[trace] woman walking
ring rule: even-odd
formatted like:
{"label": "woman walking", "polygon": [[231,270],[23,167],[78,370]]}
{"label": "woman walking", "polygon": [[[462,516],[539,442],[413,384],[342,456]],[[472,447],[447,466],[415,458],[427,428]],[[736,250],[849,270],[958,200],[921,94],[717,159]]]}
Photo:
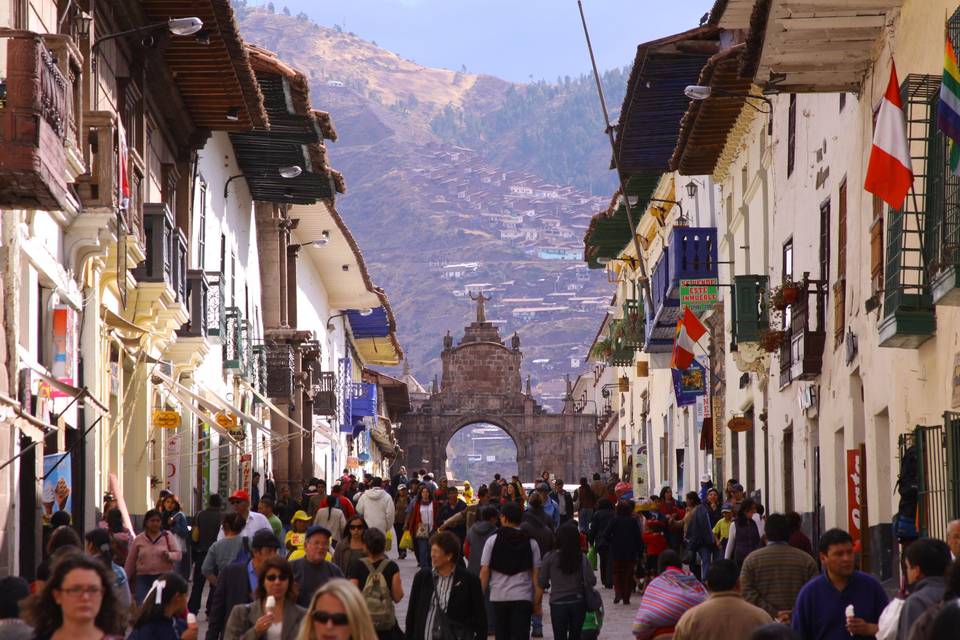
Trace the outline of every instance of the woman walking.
{"label": "woman walking", "polygon": [[757,508],[755,501],[748,498],[742,502],[730,527],[728,540],[725,553],[725,558],[734,560],[738,567],[742,567],[743,562],[747,555],[762,546],[761,534],[754,518]]}
{"label": "woman walking", "polygon": [[363,534],[368,528],[364,519],[360,515],[355,515],[348,520],[346,527],[347,532],[346,538],[338,544],[332,558],[332,562],[337,565],[343,575],[347,575],[350,565],[355,561],[360,559],[365,553],[363,542]]}
{"label": "woman walking", "polygon": [[39,640],[121,640],[127,614],[118,605],[113,589],[113,575],[98,561],[78,552],[66,554],[53,565],[52,574],[36,598],[27,606],[26,619],[35,629],[35,637]]}
{"label": "woman walking", "polygon": [[544,590],[550,589],[550,604],[551,622],[555,640],[579,640],[586,613],[585,588],[592,588],[596,583],[596,577],[585,555],[581,552],[579,532],[577,527],[571,524],[560,526],[556,536],[554,549],[545,556],[542,562],[539,574],[536,601],[541,601]]}
{"label": "woman walking", "polygon": [[161,501],[162,509],[161,514],[162,528],[174,535],[181,552],[181,557],[178,563],[177,570],[182,576],[189,578],[189,568],[188,540],[190,533],[186,516],[182,512],[178,498],[171,493]]}
{"label": "woman walking", "polygon": [[363,542],[367,556],[353,562],[346,576],[363,594],[379,640],[403,640],[404,635],[397,622],[395,607],[403,598],[403,590],[399,567],[395,562],[386,558],[385,551],[386,538],[383,532],[375,528],[364,531]]}
{"label": "woman walking", "polygon": [[[395,540],[399,543],[402,538],[405,523],[410,503],[410,497],[407,485],[401,484],[397,488],[397,494],[395,500],[395,511],[394,524]],[[401,549],[398,544],[398,555],[400,559],[406,559],[406,549]]]}
{"label": "woman walking", "polygon": [[253,602],[235,606],[230,614],[224,635],[224,640],[294,640],[299,632],[306,610],[296,604],[296,595],[291,566],[287,560],[278,556],[273,556],[266,559],[261,566],[257,576],[258,580]]}
{"label": "woman walking", "polygon": [[85,536],[85,551],[92,557],[101,561],[105,567],[111,570],[115,576],[115,580],[113,584],[119,605],[124,611],[128,611],[131,603],[131,594],[129,582],[123,568],[114,561],[111,545],[110,535],[106,529],[97,528],[88,532]]}
{"label": "woman walking", "polygon": [[347,536],[346,527],[346,517],[343,510],[338,507],[339,501],[339,497],[332,495],[328,495],[318,509],[314,516],[313,523],[316,526],[322,526],[332,533],[331,539],[335,547]]}
{"label": "woman walking", "polygon": [[186,609],[189,596],[189,586],[186,580],[176,573],[171,572],[160,576],[151,589],[132,625],[133,629],[126,640],[196,640],[199,634],[195,624],[188,625],[181,615]]}
{"label": "woman walking", "polygon": [[684,570],[680,555],[669,549],[660,554],[658,567],[659,573],[646,587],[634,621],[633,635],[640,640],[646,640],[650,638],[672,638],[674,627],[686,611],[706,600],[708,595],[704,586],[690,573]]}
{"label": "woman walking", "polygon": [[433,567],[422,568],[414,577],[406,619],[406,640],[433,640],[437,638],[456,638],[466,640],[484,640],[487,635],[487,625],[483,591],[479,577],[470,572],[459,563],[460,542],[456,535],[449,532],[440,532],[431,537],[429,554]]}
{"label": "woman walking", "polygon": [[159,511],[151,509],[144,516],[144,531],[137,535],[130,548],[127,559],[125,569],[128,579],[133,586],[136,604],[140,606],[154,581],[159,575],[176,570],[176,562],[182,557],[173,533],[162,529],[162,519]]}
{"label": "woman walking", "polygon": [[628,605],[635,586],[634,572],[642,551],[642,533],[638,522],[634,516],[634,505],[632,501],[621,500],[616,506],[616,515],[607,528],[603,536],[611,549],[612,569],[612,575],[615,593],[614,604],[621,602]]}
{"label": "woman walking", "polygon": [[604,587],[609,589],[613,587],[613,581],[611,572],[610,551],[609,544],[603,535],[615,515],[612,504],[605,496],[597,501],[597,508],[591,520],[588,536],[589,542],[597,547],[597,551],[601,582]]}
{"label": "woman walking", "polygon": [[314,595],[296,640],[377,640],[377,636],[362,596],[355,586],[346,579],[336,578],[330,580],[320,587]]}
{"label": "woman walking", "polygon": [[411,510],[407,523],[407,528],[414,540],[416,557],[421,568],[430,569],[430,538],[436,530],[440,523],[439,518],[439,506],[428,487],[422,487],[419,495]]}

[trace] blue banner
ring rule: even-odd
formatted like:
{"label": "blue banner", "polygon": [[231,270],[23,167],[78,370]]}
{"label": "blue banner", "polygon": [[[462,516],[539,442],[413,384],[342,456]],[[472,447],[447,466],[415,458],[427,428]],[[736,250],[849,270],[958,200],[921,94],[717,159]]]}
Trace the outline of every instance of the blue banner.
{"label": "blue banner", "polygon": [[72,488],[71,484],[72,468],[72,459],[70,453],[56,453],[44,456],[43,463],[44,476],[41,500],[43,511],[42,515],[44,522],[49,522],[51,516],[58,511],[72,512]]}
{"label": "blue banner", "polygon": [[699,361],[694,360],[688,369],[682,370],[672,369],[673,384],[678,406],[687,406],[696,404],[698,397],[705,395],[706,391],[706,369]]}

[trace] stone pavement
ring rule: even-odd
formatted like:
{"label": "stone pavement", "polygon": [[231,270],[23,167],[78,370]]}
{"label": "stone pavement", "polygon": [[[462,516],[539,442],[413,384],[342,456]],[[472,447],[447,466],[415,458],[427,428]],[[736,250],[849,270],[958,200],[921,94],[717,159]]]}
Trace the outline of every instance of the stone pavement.
{"label": "stone pavement", "polygon": [[[603,597],[606,619],[600,635],[600,640],[623,640],[632,637],[632,628],[633,620],[639,601],[639,597],[635,595],[630,605],[613,604],[613,589],[604,589],[601,585],[600,591]],[[405,619],[409,594],[417,567],[412,551],[404,560],[397,560],[396,551],[391,551],[388,555],[397,561],[401,569],[401,574],[404,590],[404,598],[397,606],[397,616],[402,628],[405,626]],[[549,606],[546,602],[548,596],[544,595],[544,638],[552,639],[553,635],[549,620]]]}

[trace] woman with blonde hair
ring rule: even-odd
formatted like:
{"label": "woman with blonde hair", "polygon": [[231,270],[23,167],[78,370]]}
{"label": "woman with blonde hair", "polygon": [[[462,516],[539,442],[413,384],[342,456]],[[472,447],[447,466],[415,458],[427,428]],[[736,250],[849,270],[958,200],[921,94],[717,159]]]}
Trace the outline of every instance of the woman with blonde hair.
{"label": "woman with blonde hair", "polygon": [[346,579],[336,578],[330,580],[317,590],[312,599],[308,610],[304,618],[297,640],[377,640],[377,635],[362,594],[355,585]]}

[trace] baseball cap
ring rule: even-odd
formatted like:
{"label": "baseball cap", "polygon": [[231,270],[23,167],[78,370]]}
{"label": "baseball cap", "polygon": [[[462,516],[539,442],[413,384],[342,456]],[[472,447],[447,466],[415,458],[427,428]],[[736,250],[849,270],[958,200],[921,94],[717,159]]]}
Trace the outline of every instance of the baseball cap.
{"label": "baseball cap", "polygon": [[708,483],[712,480],[709,474],[703,474],[700,479],[701,483]]}
{"label": "baseball cap", "polygon": [[328,529],[320,525],[314,525],[307,529],[305,534],[305,538],[308,539],[315,534],[321,534],[325,535],[329,538],[333,537],[332,536],[332,532]]}
{"label": "baseball cap", "polygon": [[265,529],[259,529],[254,534],[251,544],[252,549],[257,550],[255,549],[269,548],[280,549],[280,543],[278,539],[271,530]]}
{"label": "baseball cap", "polygon": [[250,496],[248,492],[242,489],[236,491],[228,497],[228,501],[250,501]]}
{"label": "baseball cap", "polygon": [[297,521],[310,521],[311,519],[304,510],[297,510],[294,514],[291,519],[291,524]]}
{"label": "baseball cap", "polygon": [[397,487],[397,491],[407,490],[408,489],[407,485],[403,484],[401,484]]}
{"label": "baseball cap", "polygon": [[726,512],[732,512],[733,510],[732,505],[729,503],[724,503],[721,508],[721,513]]}
{"label": "baseball cap", "polygon": [[744,491],[744,489],[743,485],[738,483],[739,484],[734,484],[731,488],[732,491]]}

